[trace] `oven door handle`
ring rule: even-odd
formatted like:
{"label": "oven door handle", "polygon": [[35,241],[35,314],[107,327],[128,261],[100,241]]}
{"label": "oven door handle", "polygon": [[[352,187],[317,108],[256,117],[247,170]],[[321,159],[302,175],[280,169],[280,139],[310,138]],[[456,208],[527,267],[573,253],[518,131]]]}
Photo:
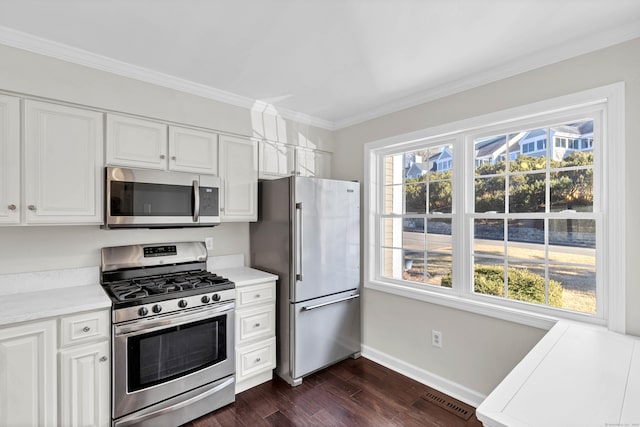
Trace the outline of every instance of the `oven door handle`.
{"label": "oven door handle", "polygon": [[132,425],[136,425],[145,421],[162,415],[168,413],[173,412],[206,398],[235,382],[234,376],[231,377],[209,390],[201,394],[195,396],[171,406],[149,413],[138,415],[133,415],[122,419],[117,422],[117,427],[124,427]]}
{"label": "oven door handle", "polygon": [[142,334],[164,329],[168,327],[177,326],[209,318],[215,315],[226,313],[232,311],[236,305],[232,302],[220,305],[214,308],[189,314],[176,314],[170,315],[164,318],[153,319],[148,321],[136,321],[132,324],[116,325],[114,329],[114,334],[116,337],[131,336]]}

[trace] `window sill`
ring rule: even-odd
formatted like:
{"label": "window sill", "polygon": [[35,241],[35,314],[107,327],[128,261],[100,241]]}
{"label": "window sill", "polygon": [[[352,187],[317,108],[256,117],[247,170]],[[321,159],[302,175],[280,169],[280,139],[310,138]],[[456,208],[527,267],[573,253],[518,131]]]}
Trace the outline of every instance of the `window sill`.
{"label": "window sill", "polygon": [[[546,330],[550,329],[562,318],[528,310],[519,309],[469,298],[463,296],[426,289],[418,289],[393,283],[376,280],[372,280],[365,283],[365,288],[439,305],[511,322]],[[602,319],[577,314],[569,315],[565,319],[606,326]]]}

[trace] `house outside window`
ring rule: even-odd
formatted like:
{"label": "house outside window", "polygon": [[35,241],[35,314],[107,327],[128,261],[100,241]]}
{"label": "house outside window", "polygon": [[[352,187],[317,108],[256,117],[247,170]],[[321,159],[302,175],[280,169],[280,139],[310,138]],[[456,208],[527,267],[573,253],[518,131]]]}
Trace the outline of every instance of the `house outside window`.
{"label": "house outside window", "polygon": [[[587,94],[581,94],[583,102],[555,100],[526,109],[518,109],[520,116],[504,117],[508,112],[496,113],[495,123],[488,116],[470,126],[465,121],[423,131],[425,137],[404,142],[401,137],[369,144],[366,149],[373,183],[369,190],[369,232],[365,237],[369,263],[366,286],[391,292],[528,323],[534,318],[564,318],[611,325],[613,329],[624,329],[619,296],[623,290],[614,278],[623,273],[624,257],[619,256],[620,248],[611,248],[622,232],[614,219],[624,215],[624,198],[622,188],[624,176],[611,167],[616,156],[602,154],[623,147],[623,141],[614,140],[616,125],[609,109],[623,108],[605,96],[595,103]],[[430,158],[446,151],[450,157],[450,169],[434,168],[419,178],[409,177],[401,166],[407,156]],[[585,131],[589,137],[555,135],[560,131]],[[582,143],[590,140],[589,149]],[[565,148],[560,156],[557,148]]]}

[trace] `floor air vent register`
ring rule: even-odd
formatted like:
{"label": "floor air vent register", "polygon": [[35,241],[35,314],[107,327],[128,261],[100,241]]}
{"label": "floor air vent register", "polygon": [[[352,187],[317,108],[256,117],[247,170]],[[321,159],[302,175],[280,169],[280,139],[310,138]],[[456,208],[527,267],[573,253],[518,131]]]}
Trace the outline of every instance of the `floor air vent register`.
{"label": "floor air vent register", "polygon": [[461,402],[432,388],[427,387],[427,392],[421,396],[425,400],[434,404],[440,407],[464,420],[469,420],[474,413],[474,408],[471,406]]}

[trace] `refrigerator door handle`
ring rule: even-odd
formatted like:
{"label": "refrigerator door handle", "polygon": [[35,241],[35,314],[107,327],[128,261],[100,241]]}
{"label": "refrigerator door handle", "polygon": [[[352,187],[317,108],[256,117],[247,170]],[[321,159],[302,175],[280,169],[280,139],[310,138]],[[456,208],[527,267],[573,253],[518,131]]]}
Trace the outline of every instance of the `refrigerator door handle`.
{"label": "refrigerator door handle", "polygon": [[296,232],[296,259],[295,263],[296,267],[296,274],[295,276],[297,281],[303,281],[303,262],[302,258],[303,254],[303,212],[302,203],[296,203],[295,207],[296,209],[296,221],[297,225]]}
{"label": "refrigerator door handle", "polygon": [[360,294],[356,294],[351,296],[332,301],[320,304],[309,306],[304,306],[302,307],[302,311],[308,311],[312,310],[326,306],[342,302],[357,298],[359,298]]}

